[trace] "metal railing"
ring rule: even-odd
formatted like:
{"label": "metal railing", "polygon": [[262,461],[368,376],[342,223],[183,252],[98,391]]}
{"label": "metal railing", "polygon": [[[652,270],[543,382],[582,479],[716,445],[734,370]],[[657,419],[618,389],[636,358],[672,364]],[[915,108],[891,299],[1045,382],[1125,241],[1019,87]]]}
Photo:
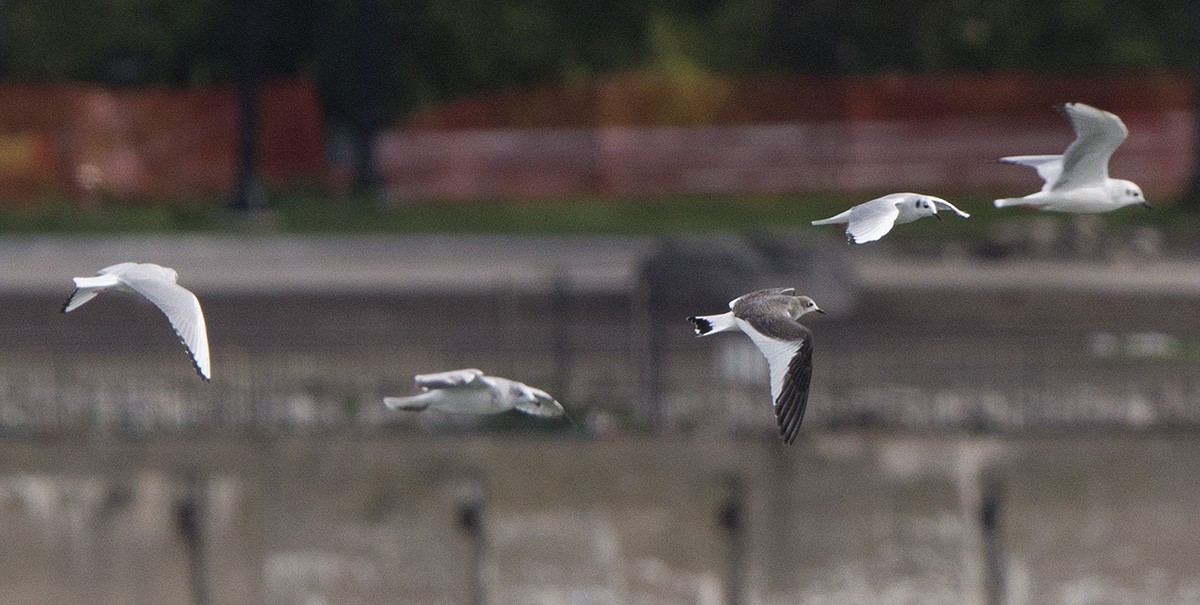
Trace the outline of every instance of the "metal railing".
{"label": "metal railing", "polygon": [[[337,316],[293,317],[212,335],[214,380],[206,385],[190,372],[185,355],[165,333],[106,338],[84,345],[0,350],[0,430],[11,435],[65,431],[135,432],[344,430],[371,431],[571,430],[569,426],[512,416],[488,419],[396,413],[382,407],[382,396],[411,393],[413,374],[471,366],[545,388],[563,401],[582,430],[680,434],[767,434],[773,428],[764,360],[748,339],[732,334],[695,339],[683,312],[644,308],[645,297],[563,291],[547,295],[497,292],[455,298],[451,311],[442,297],[420,297],[398,304],[313,297],[305,302],[317,309],[340,304]],[[1200,424],[1200,365],[1193,362],[1200,335],[1152,332],[1098,333],[1029,323],[1019,330],[913,323],[883,326],[852,315],[816,321],[816,362],[806,426],[816,429],[852,426],[922,430],[1006,431],[1032,429],[1193,427]],[[213,301],[210,316],[231,313],[239,306],[271,301]]]}

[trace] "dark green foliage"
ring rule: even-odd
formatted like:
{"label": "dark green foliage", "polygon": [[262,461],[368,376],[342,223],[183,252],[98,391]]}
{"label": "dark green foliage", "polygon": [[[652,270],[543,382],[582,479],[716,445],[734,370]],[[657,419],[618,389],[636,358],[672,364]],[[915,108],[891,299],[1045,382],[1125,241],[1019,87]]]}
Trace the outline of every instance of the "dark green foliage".
{"label": "dark green foliage", "polygon": [[[301,75],[316,80],[331,121],[354,124],[363,110],[364,86],[372,87],[370,98],[383,99],[374,120],[390,122],[421,106],[473,92],[583,79],[614,71],[695,69],[729,73],[797,72],[810,73],[867,73],[892,70],[923,72],[964,70],[1133,71],[1186,68],[1193,53],[1188,0],[1117,1],[1111,0],[947,0],[876,3],[821,0],[356,0],[349,2],[260,0],[267,15],[263,72],[267,76]],[[251,0],[14,0],[5,3],[0,20],[0,78],[25,81],[78,80],[123,84],[203,85],[232,82],[236,59],[237,3]]]}

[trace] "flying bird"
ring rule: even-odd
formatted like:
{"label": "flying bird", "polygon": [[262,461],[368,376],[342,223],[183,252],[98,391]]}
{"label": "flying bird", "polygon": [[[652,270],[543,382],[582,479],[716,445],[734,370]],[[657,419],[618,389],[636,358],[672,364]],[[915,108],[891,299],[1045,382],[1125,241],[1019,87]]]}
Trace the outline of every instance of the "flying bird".
{"label": "flying bird", "polygon": [[165,315],[190,356],[197,372],[206,382],[212,377],[206,326],[200,303],[193,293],[177,284],[178,275],[176,270],[151,263],[139,263],[125,262],[101,269],[95,277],[73,277],[75,289],[62,308],[63,314],[74,310],[101,294],[109,291],[137,293],[148,299]]}
{"label": "flying bird", "polygon": [[850,243],[864,243],[878,240],[890,231],[894,225],[908,223],[929,216],[941,219],[937,212],[941,209],[951,210],[962,218],[969,218],[969,214],[958,209],[947,201],[937,197],[912,193],[893,193],[859,204],[846,211],[826,219],[812,221],[813,225],[847,224],[846,235]]}
{"label": "flying bird", "polygon": [[806,409],[812,372],[812,332],[796,320],[803,315],[813,311],[824,313],[809,296],[794,296],[795,288],[775,288],[751,292],[729,302],[730,312],[717,315],[689,317],[698,336],[739,329],[749,336],[768,361],[772,400],[780,437],[784,443],[791,444],[795,439]]}
{"label": "flying bird", "polygon": [[1066,103],[1056,107],[1070,122],[1076,137],[1063,154],[1011,156],[1000,158],[999,162],[1033,167],[1045,183],[1040,191],[1023,197],[998,199],[994,203],[996,207],[1025,206],[1041,210],[1075,213],[1096,213],[1109,211],[1135,204],[1150,207],[1138,185],[1129,180],[1109,178],[1108,161],[1118,146],[1127,138],[1128,130],[1119,117],[1114,114],[1080,103]]}
{"label": "flying bird", "polygon": [[415,376],[415,383],[420,391],[418,395],[403,397],[384,397],[384,403],[388,408],[415,411],[430,409],[445,412],[464,414],[492,414],[515,410],[535,416],[550,418],[564,416],[565,411],[561,404],[544,391],[510,379],[486,375],[478,369],[462,369],[445,372]]}

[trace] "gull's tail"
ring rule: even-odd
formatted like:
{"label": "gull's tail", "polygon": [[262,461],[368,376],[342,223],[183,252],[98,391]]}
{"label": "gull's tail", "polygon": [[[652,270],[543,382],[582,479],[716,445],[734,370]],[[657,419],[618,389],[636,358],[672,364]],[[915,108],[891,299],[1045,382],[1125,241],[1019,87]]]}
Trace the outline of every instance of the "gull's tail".
{"label": "gull's tail", "polygon": [[1029,202],[1023,198],[1005,198],[994,200],[994,205],[996,208],[1000,208],[1016,206],[1030,206]]}
{"label": "gull's tail", "polygon": [[728,312],[719,315],[701,316],[697,316],[689,317],[688,320],[694,324],[694,330],[697,336],[702,336],[718,332],[737,330],[738,326],[732,312]]}
{"label": "gull's tail", "polygon": [[93,277],[77,277],[73,278],[76,288],[62,308],[63,313],[69,312],[81,306],[92,299],[107,288],[113,287],[120,284],[118,279],[110,275],[101,275]]}
{"label": "gull's tail", "polygon": [[95,289],[76,289],[62,307],[61,312],[66,313],[78,308],[98,295],[100,291]]}
{"label": "gull's tail", "polygon": [[413,411],[418,411],[425,410],[430,404],[430,393],[422,393],[414,396],[402,397],[384,397],[384,404],[390,409],[395,409]]}
{"label": "gull's tail", "polygon": [[826,219],[810,221],[812,225],[823,225],[844,224],[848,222],[850,211],[848,210],[834,216]]}

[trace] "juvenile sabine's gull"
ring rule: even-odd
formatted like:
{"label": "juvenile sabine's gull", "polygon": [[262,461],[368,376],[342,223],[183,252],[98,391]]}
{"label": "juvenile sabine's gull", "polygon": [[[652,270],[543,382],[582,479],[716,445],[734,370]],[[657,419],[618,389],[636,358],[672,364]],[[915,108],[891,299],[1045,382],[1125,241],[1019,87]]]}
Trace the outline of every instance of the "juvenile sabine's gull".
{"label": "juvenile sabine's gull", "polygon": [[535,416],[552,418],[566,415],[561,404],[544,391],[510,379],[486,375],[478,369],[462,369],[451,371],[415,376],[415,383],[420,391],[418,395],[403,397],[384,397],[384,403],[388,408],[415,411],[430,409],[445,412],[464,414],[492,414],[515,410]]}
{"label": "juvenile sabine's gull", "polygon": [[1109,211],[1133,204],[1149,207],[1139,186],[1128,180],[1109,178],[1108,159],[1128,135],[1128,130],[1118,116],[1081,103],[1066,103],[1056,107],[1070,122],[1077,136],[1062,155],[1030,155],[1002,157],[999,162],[1033,167],[1044,181],[1041,191],[1019,198],[996,199],[994,203],[997,208],[1012,206],[1024,206],[1042,210],[1075,213],[1096,213]]}
{"label": "juvenile sabine's gull", "polygon": [[890,231],[894,225],[912,222],[921,218],[931,216],[941,219],[937,212],[941,209],[951,210],[962,218],[969,218],[969,214],[958,209],[947,201],[937,197],[912,193],[894,193],[859,204],[842,213],[826,219],[812,221],[813,225],[847,224],[846,235],[850,243],[864,243],[878,240]]}
{"label": "juvenile sabine's gull", "polygon": [[813,311],[824,313],[810,297],[796,296],[794,288],[772,288],[753,292],[739,297],[730,302],[730,312],[717,315],[689,317],[698,336],[739,329],[749,336],[768,360],[773,406],[781,439],[788,444],[793,442],[803,419],[807,403],[812,370],[812,331],[795,320],[806,313]]}
{"label": "juvenile sabine's gull", "polygon": [[207,382],[211,377],[211,370],[206,325],[199,301],[193,293],[177,284],[178,275],[175,270],[152,263],[139,263],[125,262],[101,269],[95,277],[74,277],[75,290],[63,306],[62,312],[67,313],[81,306],[98,295],[109,291],[137,293],[152,302],[167,318],[179,338],[188,351],[198,374]]}

